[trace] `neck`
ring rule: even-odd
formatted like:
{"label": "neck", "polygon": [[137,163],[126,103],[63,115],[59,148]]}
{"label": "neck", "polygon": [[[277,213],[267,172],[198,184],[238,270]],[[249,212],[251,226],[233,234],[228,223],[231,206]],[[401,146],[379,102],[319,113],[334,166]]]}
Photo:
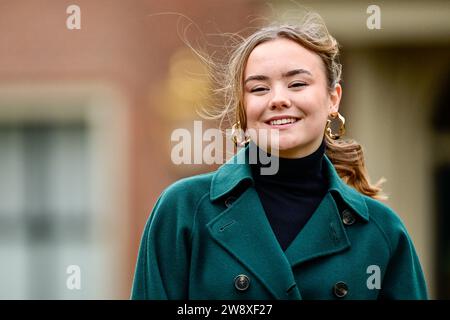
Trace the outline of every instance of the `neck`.
{"label": "neck", "polygon": [[[281,178],[289,180],[293,179],[304,178],[308,178],[321,177],[322,171],[322,162],[323,156],[325,152],[325,141],[323,140],[319,147],[312,153],[306,156],[298,158],[284,158],[282,157],[278,158],[279,164],[279,171],[271,178]],[[252,169],[254,174],[260,175],[261,167],[267,166],[262,164],[258,161],[256,164],[252,165]],[[258,153],[265,153],[263,150],[258,148]],[[264,176],[269,179],[272,176]],[[271,155],[265,154],[266,157]]]}

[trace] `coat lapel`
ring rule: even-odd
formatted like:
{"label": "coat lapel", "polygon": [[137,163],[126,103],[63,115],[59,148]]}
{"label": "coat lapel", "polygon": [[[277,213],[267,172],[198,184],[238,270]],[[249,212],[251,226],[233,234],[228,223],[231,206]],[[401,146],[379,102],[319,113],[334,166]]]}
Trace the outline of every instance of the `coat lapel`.
{"label": "coat lapel", "polygon": [[362,221],[368,222],[368,210],[362,195],[342,181],[329,158],[324,154],[323,161],[324,173],[329,184],[328,191],[309,220],[287,249],[285,253],[292,267],[309,260],[337,253],[348,249],[351,245],[346,233],[334,196],[341,198],[347,207],[360,217]]}
{"label": "coat lapel", "polygon": [[258,196],[254,188],[250,187],[227,209],[210,221],[207,226],[212,237],[224,248],[251,271],[265,286],[272,294],[275,299],[301,299],[300,293],[296,285],[290,264],[279,245],[277,240],[266,217]]}
{"label": "coat lapel", "polygon": [[344,250],[350,247],[350,243],[347,236],[339,214],[338,209],[330,192],[328,192],[323,199],[307,223],[287,249],[285,253],[292,267],[309,260],[320,257],[333,254]]}

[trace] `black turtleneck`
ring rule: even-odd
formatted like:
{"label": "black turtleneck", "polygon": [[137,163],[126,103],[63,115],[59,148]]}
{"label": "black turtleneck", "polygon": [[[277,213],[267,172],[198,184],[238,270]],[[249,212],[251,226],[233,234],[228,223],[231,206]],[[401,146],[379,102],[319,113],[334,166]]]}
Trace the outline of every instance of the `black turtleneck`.
{"label": "black turtleneck", "polygon": [[325,150],[325,142],[323,141],[321,145],[316,151],[309,155],[302,158],[291,159],[287,158],[279,158],[279,169],[277,173],[273,175],[261,175],[261,171],[262,163],[251,164],[252,172],[255,183],[255,187],[274,233],[280,244],[281,248],[285,251],[310,218],[327,192],[327,182],[325,176],[322,171],[322,161]]}

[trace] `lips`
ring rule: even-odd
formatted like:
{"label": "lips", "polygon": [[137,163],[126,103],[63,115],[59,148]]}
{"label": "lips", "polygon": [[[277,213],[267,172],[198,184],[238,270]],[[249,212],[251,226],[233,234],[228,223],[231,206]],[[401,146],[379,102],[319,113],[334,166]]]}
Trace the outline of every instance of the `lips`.
{"label": "lips", "polygon": [[274,117],[265,122],[267,124],[273,126],[280,126],[289,125],[294,123],[300,120],[301,119],[297,117],[287,116],[276,116],[278,117]]}

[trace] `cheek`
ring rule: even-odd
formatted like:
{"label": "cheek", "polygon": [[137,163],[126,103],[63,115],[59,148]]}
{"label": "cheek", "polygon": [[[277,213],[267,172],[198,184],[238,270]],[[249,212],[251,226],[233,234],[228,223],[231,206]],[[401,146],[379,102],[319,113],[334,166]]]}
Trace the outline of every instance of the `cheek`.
{"label": "cheek", "polygon": [[259,103],[257,99],[253,98],[246,98],[248,99],[244,99],[244,103],[247,120],[248,124],[253,122],[258,121],[261,116],[264,109],[264,108],[261,107],[261,103]]}
{"label": "cheek", "polygon": [[328,103],[329,103],[326,95],[318,90],[312,90],[306,94],[299,96],[297,103],[305,114],[306,116],[310,116],[317,119],[327,117],[329,108]]}
{"label": "cheek", "polygon": [[328,114],[323,108],[320,110],[316,110],[309,114],[306,120],[310,119],[309,120],[304,123],[312,130],[316,130],[323,129],[325,126],[327,121],[328,115]]}

